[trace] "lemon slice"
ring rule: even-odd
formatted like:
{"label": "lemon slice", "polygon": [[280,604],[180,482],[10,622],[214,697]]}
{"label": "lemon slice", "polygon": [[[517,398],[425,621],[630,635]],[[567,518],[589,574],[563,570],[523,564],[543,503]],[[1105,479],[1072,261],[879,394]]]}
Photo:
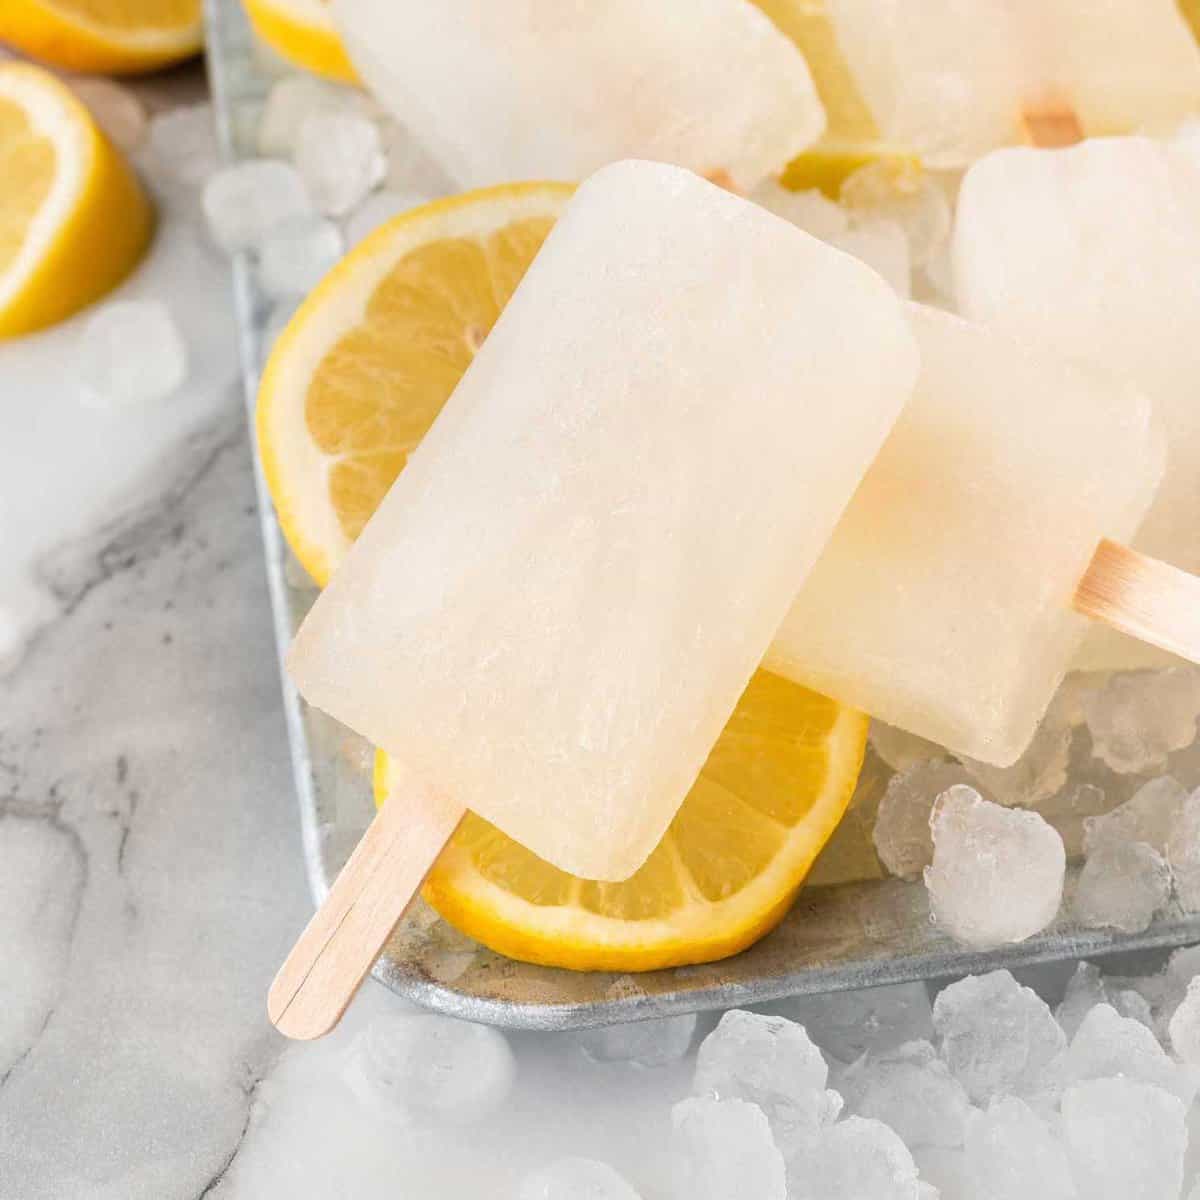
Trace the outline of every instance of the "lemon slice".
{"label": "lemon slice", "polygon": [[285,536],[296,555],[318,584],[329,578],[455,387],[573,190],[569,185],[536,183],[491,188],[427,205],[397,217],[367,238],[320,283],[294,316],[272,351],[259,392],[257,423],[263,469]]}
{"label": "lemon slice", "polygon": [[[661,843],[636,875],[621,884],[600,884],[570,876],[540,859],[475,814],[469,814],[439,858],[424,885],[423,896],[448,922],[493,950],[518,960],[571,969],[633,972],[712,961],[740,951],[774,927],[786,913],[812,864],[849,805],[864,758],[867,717],[769,672],[757,672]],[[381,804],[388,791],[388,757],[380,752],[375,765],[375,801]]]}
{"label": "lemon slice", "polygon": [[85,73],[130,74],[154,70],[197,54],[203,45],[202,0],[0,0],[0,42],[6,41],[30,55],[57,66]]}
{"label": "lemon slice", "polygon": [[135,176],[70,91],[47,71],[23,63],[0,64],[0,201],[0,338],[27,333],[66,317],[113,287],[134,267],[148,243],[153,224],[152,209]]}
{"label": "lemon slice", "polygon": [[826,112],[827,128],[822,139],[791,161],[780,176],[780,183],[793,190],[819,189],[836,201],[843,181],[859,167],[879,159],[893,159],[911,169],[920,167],[919,159],[911,150],[882,141],[875,119],[862,96],[837,41],[824,0],[751,0],[804,54]]}
{"label": "lemon slice", "polygon": [[244,6],[256,33],[281,56],[295,65],[328,78],[343,81],[357,81],[357,76],[343,46],[333,21],[327,0],[243,0]]}

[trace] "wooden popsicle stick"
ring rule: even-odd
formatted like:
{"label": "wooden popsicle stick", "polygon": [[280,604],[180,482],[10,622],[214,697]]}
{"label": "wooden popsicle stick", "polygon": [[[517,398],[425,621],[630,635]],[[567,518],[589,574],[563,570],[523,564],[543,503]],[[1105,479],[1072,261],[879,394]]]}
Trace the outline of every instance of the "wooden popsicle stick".
{"label": "wooden popsicle stick", "polygon": [[398,781],[332,886],[330,892],[293,947],[270,987],[267,1004],[270,1021],[287,1037],[304,1040],[321,1037],[334,1027],[378,956],[394,928],[412,902],[436,858],[465,815],[465,810],[407,777]]}
{"label": "wooden popsicle stick", "polygon": [[1196,576],[1105,538],[1100,544],[1073,598],[1073,607],[1080,613],[1134,637],[1196,663],[1200,663],[1200,577]]}
{"label": "wooden popsicle stick", "polygon": [[1073,145],[1084,139],[1084,132],[1075,110],[1063,101],[1048,101],[1038,105],[1030,105],[1022,111],[1019,122],[1024,140],[1030,145],[1040,148],[1061,148]]}

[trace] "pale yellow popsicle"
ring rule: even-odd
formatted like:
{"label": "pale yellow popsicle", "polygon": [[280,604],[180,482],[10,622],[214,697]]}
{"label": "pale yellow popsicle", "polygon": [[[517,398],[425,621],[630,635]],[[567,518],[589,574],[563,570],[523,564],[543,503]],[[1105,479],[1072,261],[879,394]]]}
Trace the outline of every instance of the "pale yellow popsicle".
{"label": "pale yellow popsicle", "polygon": [[459,386],[297,635],[288,666],[306,698],[384,748],[432,787],[478,813],[555,865],[584,877],[618,881],[633,873],[657,844],[846,505],[913,389],[918,357],[903,309],[887,285],[863,265],[683,169],[626,161],[597,172],[576,194]]}
{"label": "pale yellow popsicle", "polygon": [[976,759],[1005,766],[1023,752],[1090,624],[1071,609],[1072,597],[1102,537],[1127,541],[1146,514],[1163,470],[1164,444],[1145,395],[1103,375],[1090,374],[1006,336],[915,304],[910,311],[923,363],[915,393],[801,591],[766,658],[766,666],[888,722]]}

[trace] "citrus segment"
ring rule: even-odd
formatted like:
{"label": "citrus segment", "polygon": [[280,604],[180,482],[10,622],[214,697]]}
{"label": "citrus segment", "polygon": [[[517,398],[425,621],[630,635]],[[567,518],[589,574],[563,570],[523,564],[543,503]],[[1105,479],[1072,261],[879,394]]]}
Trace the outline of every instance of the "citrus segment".
{"label": "citrus segment", "polygon": [[139,73],[154,70],[197,54],[203,43],[201,0],[5,0],[0,6],[0,41],[6,41],[35,58],[74,71],[103,74]]}
{"label": "citrus segment", "polygon": [[263,376],[257,426],[265,473],[287,541],[314,579],[322,584],[334,570],[461,378],[551,227],[572,189],[566,184],[524,184],[488,189],[419,208],[395,219],[359,245],[313,292],[280,338]]}
{"label": "citrus segment", "polygon": [[[634,877],[614,885],[575,878],[546,863],[473,813],[466,818],[431,872],[422,894],[453,925],[497,952],[525,961],[581,970],[639,971],[710,961],[739,951],[771,929],[785,914],[810,867],[849,805],[864,754],[867,722],[864,716],[766,671],[757,672],[661,843]],[[375,800],[381,804],[388,791],[388,758],[380,753],[375,768]]]}
{"label": "citrus segment", "polygon": [[0,337],[22,335],[61,320],[111,289],[135,266],[147,244],[154,224],[150,204],[133,173],[71,92],[48,72],[24,63],[0,64],[0,178],[6,181],[0,192]]}
{"label": "citrus segment", "polygon": [[357,76],[338,35],[326,0],[244,0],[245,9],[258,36],[282,57],[296,66],[331,79],[350,82],[357,82]]}

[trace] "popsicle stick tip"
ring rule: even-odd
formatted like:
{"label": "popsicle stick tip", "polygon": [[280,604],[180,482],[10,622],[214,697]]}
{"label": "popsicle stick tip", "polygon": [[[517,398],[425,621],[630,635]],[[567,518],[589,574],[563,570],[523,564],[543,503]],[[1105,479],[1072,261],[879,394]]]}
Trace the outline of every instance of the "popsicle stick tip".
{"label": "popsicle stick tip", "polygon": [[1074,145],[1084,139],[1084,133],[1078,115],[1070,105],[1061,101],[1051,101],[1038,105],[1031,105],[1022,111],[1020,121],[1022,135],[1028,144],[1040,148],[1062,148]]}
{"label": "popsicle stick tip", "polygon": [[291,950],[268,991],[267,1012],[272,1023],[283,1035],[300,1041],[320,1038],[335,1027],[396,925],[414,899],[428,871],[466,812],[435,793],[416,788],[409,780],[402,796],[393,792],[363,836],[319,908]]}
{"label": "popsicle stick tip", "polygon": [[1100,543],[1074,597],[1073,607],[1084,615],[1193,662],[1200,663],[1200,578],[1121,544],[1105,539]]}

